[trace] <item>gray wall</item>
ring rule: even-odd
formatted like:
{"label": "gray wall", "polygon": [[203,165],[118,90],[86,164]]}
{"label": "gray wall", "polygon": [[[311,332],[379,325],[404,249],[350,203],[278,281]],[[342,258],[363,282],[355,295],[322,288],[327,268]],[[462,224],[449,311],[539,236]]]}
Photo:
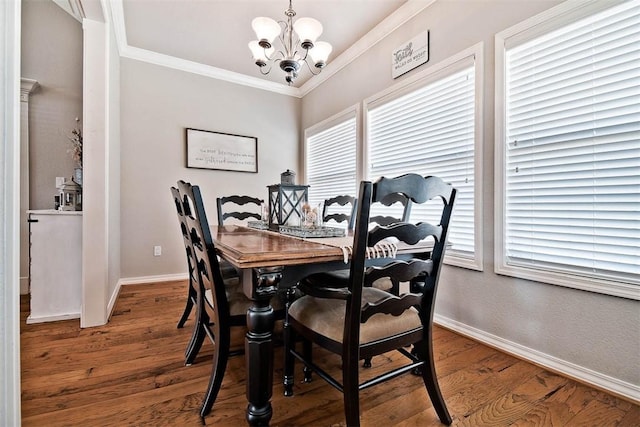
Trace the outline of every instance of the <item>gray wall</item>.
{"label": "gray wall", "polygon": [[479,42],[484,42],[484,138],[483,181],[484,273],[448,266],[443,271],[436,312],[444,320],[509,344],[528,348],[579,366],[586,372],[592,371],[596,377],[602,374],[633,384],[640,384],[640,317],[639,302],[539,283],[499,276],[493,273],[494,193],[494,171],[493,167],[494,145],[494,34],[560,3],[556,1],[455,1],[441,0],[432,5],[305,97],[302,104],[302,129],[306,128],[394,84],[390,70],[390,52],[422,31],[430,29],[430,62],[417,69],[414,73],[439,62]]}
{"label": "gray wall", "polygon": [[21,72],[23,77],[37,80],[41,88],[30,97],[30,209],[49,209],[54,207],[55,177],[60,176],[71,178],[75,164],[67,151],[69,147],[67,136],[76,125],[75,118],[82,119],[82,28],[80,23],[51,1],[33,0],[22,0],[22,43]]}
{"label": "gray wall", "polygon": [[[121,279],[182,273],[186,273],[186,262],[176,216],[171,200],[169,188],[181,179],[200,185],[211,224],[216,224],[215,197],[232,193],[255,195],[267,199],[266,185],[280,182],[279,174],[288,168],[296,171],[298,163],[300,99],[225,82],[128,59],[121,59]],[[258,174],[186,168],[185,131],[186,127],[256,137],[258,138]],[[156,244],[163,247],[162,257],[153,257],[153,248]]]}

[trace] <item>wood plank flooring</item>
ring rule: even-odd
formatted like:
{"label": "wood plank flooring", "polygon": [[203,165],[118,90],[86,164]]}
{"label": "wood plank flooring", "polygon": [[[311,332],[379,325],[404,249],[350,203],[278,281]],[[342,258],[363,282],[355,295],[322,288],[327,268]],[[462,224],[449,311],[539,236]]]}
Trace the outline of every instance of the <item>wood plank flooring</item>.
{"label": "wood plank flooring", "polygon": [[[182,330],[175,327],[183,309],[186,293],[186,282],[164,282],[155,284],[126,286],[122,288],[111,321],[103,327],[80,329],[78,320],[26,325],[28,297],[22,299],[21,361],[22,365],[22,426],[202,426],[198,414],[200,402],[210,374],[211,344],[207,341],[193,366],[183,366],[184,351],[191,334],[192,318]],[[640,407],[631,403],[550,372],[436,326],[434,333],[435,358],[442,390],[456,426],[640,426]],[[362,426],[440,426],[420,378],[405,375],[390,382],[365,390],[361,395]],[[272,426],[344,426],[342,395],[319,378],[308,384],[296,383],[293,397],[285,398],[282,394],[282,348],[276,348]],[[244,358],[239,356],[231,358],[221,390],[212,412],[205,420],[206,425],[244,426],[245,398]],[[396,355],[374,357],[374,368],[363,371],[363,375],[374,375],[377,370],[400,360]],[[339,359],[317,350],[317,360],[328,364],[330,372],[339,372]],[[243,331],[237,328],[233,336],[240,347],[243,343]],[[302,378],[301,365],[296,364],[297,381]]]}

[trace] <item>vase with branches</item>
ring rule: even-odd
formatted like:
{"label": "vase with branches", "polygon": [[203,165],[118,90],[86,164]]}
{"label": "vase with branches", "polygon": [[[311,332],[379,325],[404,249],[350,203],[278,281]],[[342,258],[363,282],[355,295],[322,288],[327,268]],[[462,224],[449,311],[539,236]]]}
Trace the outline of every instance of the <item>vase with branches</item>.
{"label": "vase with branches", "polygon": [[71,146],[68,150],[72,157],[72,158],[76,163],[78,168],[82,168],[83,164],[83,136],[79,118],[75,118],[76,123],[76,127],[72,130],[70,135],[68,137]]}
{"label": "vase with branches", "polygon": [[76,126],[67,137],[71,147],[67,150],[76,164],[74,171],[73,181],[82,186],[83,151],[83,136],[82,129],[79,118],[76,117]]}

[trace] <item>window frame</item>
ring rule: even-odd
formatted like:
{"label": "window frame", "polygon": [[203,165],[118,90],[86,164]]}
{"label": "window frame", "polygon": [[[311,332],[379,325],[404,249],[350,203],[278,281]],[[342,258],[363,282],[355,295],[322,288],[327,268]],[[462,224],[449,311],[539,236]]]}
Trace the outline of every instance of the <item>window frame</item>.
{"label": "window frame", "polygon": [[477,271],[483,271],[483,158],[484,134],[483,111],[484,97],[483,93],[484,77],[484,69],[483,62],[484,54],[483,43],[481,42],[436,64],[415,75],[400,82],[368,98],[363,101],[363,148],[362,152],[364,176],[368,175],[370,162],[369,155],[369,147],[367,123],[369,110],[398,98],[457,72],[472,64],[474,65],[475,79],[474,136],[474,246],[473,257],[460,256],[449,251],[445,255],[444,263]]}
{"label": "window frame", "polygon": [[506,192],[507,188],[506,167],[506,91],[506,54],[509,47],[514,47],[542,35],[624,2],[622,0],[603,2],[591,0],[587,2],[567,2],[559,5],[496,34],[495,39],[495,139],[496,143],[494,177],[495,188],[494,211],[494,257],[495,261],[494,270],[496,274],[615,296],[640,300],[640,288],[636,285],[574,273],[569,271],[559,272],[528,266],[509,264],[506,249]]}

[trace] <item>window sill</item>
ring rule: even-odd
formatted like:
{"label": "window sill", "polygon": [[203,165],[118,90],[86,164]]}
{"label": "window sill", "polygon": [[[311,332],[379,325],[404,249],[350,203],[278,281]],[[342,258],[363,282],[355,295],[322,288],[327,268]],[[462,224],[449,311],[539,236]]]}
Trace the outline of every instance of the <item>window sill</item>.
{"label": "window sill", "polygon": [[575,274],[554,272],[545,271],[532,268],[508,265],[496,265],[495,270],[496,274],[518,278],[576,289],[597,293],[618,297],[634,300],[640,300],[640,286],[634,284],[626,283],[610,280],[591,278]]}

